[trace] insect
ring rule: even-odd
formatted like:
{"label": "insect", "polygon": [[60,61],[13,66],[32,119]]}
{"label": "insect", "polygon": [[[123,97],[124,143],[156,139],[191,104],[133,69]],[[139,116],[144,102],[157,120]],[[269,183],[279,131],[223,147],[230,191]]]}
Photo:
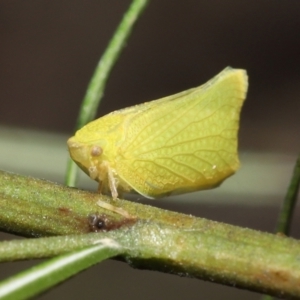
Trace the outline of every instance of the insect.
{"label": "insect", "polygon": [[203,85],[163,98],[138,105],[115,111],[91,122],[79,130],[68,141],[69,152],[72,158],[84,172],[99,183],[99,191],[105,193],[110,192],[115,200],[121,192],[133,190],[148,198],[157,198],[173,194],[178,194],[213,188],[219,185],[239,168],[239,162],[237,150],[238,144],[237,137],[239,126],[240,111],[247,93],[248,83],[247,75],[245,70],[227,67],[220,73]]}

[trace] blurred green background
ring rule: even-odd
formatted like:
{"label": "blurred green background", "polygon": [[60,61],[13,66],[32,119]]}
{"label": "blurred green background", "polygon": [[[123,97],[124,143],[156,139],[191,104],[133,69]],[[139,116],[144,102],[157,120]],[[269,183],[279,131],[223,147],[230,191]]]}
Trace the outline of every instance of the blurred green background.
{"label": "blurred green background", "polygon": [[[110,77],[98,117],[113,110],[166,96],[202,84],[227,66],[247,69],[250,79],[249,93],[243,109],[240,132],[241,170],[218,189],[155,201],[144,200],[139,197],[137,201],[236,225],[272,232],[275,225],[281,200],[284,196],[300,146],[299,132],[300,126],[300,39],[300,2],[296,0],[288,1],[270,0],[252,1],[248,0],[164,1],[152,0],[143,14]],[[0,169],[43,178],[63,183],[67,156],[66,138],[73,134],[77,113],[87,85],[96,65],[119,21],[131,2],[126,0],[79,1],[75,0],[27,1],[1,0],[0,8]],[[120,262],[108,261],[82,273],[39,299],[91,298],[120,299],[201,299],[260,299],[258,294],[205,282],[152,272],[135,270]],[[0,278],[4,278],[36,262],[0,264]],[[292,237],[300,238],[299,221],[300,211],[298,206],[294,216]],[[97,186],[83,174],[79,187],[93,189]],[[3,234],[3,239],[12,238]]]}

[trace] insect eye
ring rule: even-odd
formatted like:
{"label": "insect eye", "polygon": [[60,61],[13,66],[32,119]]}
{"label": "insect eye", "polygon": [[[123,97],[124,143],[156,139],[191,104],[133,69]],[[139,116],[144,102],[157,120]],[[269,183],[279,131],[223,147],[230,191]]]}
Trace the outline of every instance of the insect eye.
{"label": "insect eye", "polygon": [[93,146],[91,150],[91,156],[96,157],[100,156],[103,152],[103,149],[99,146]]}

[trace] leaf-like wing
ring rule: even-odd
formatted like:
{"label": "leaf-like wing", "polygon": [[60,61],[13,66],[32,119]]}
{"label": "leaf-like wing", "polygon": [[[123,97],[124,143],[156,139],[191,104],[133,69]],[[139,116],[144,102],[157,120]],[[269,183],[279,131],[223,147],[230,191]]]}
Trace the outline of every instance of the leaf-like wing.
{"label": "leaf-like wing", "polygon": [[129,116],[123,124],[124,134],[116,163],[116,169],[119,176],[139,193],[151,198],[161,197],[167,194],[176,194],[215,187],[239,168],[239,162],[237,152],[237,136],[239,125],[240,110],[246,95],[248,85],[246,72],[242,70],[227,68],[222,72],[202,86],[135,107],[134,113]]}

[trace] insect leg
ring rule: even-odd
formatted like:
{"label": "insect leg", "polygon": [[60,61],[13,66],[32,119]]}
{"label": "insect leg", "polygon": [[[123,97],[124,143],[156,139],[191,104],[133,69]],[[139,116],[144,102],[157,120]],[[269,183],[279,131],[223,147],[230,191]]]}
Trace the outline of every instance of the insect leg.
{"label": "insect leg", "polygon": [[109,185],[113,199],[119,198],[118,197],[117,184],[112,170],[109,165],[108,168],[108,179]]}
{"label": "insect leg", "polygon": [[103,185],[102,181],[99,181],[98,187],[98,191],[101,195],[102,194],[103,186]]}

